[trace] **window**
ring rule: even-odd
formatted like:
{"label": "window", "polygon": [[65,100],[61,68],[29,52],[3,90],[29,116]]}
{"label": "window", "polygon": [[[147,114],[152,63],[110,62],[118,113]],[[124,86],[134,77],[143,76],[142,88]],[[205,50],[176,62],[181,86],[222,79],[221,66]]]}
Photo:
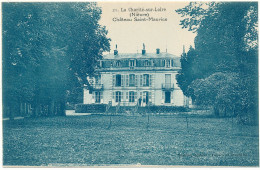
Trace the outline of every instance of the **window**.
{"label": "window", "polygon": [[135,65],[135,60],[131,60],[129,61],[130,63],[129,62],[130,67],[134,67]]}
{"label": "window", "polygon": [[117,75],[116,76],[116,86],[121,86],[121,75],[119,74]]}
{"label": "window", "polygon": [[173,67],[173,58],[171,61],[171,67]]}
{"label": "window", "polygon": [[144,93],[143,91],[143,103],[148,104],[149,100],[149,94],[146,90]]}
{"label": "window", "polygon": [[162,67],[165,67],[165,63],[166,61],[165,60],[161,60],[162,64]]}
{"label": "window", "polygon": [[121,102],[122,94],[120,91],[117,91],[116,94],[116,102]]}
{"label": "window", "polygon": [[116,67],[120,67],[120,63],[121,65],[120,61],[116,61]]}
{"label": "window", "polygon": [[129,77],[129,86],[133,86],[131,87],[135,86],[135,75],[134,74],[130,74]]}
{"label": "window", "polygon": [[166,60],[166,67],[170,67],[170,60]]}
{"label": "window", "polygon": [[144,66],[148,66],[149,65],[149,61],[147,60],[146,61],[145,59]]}
{"label": "window", "polygon": [[142,81],[143,85],[144,86],[149,86],[149,74],[144,74],[143,77],[143,83]]}
{"label": "window", "polygon": [[129,94],[129,102],[135,102],[135,92],[134,91],[130,91]]}
{"label": "window", "polygon": [[100,92],[95,92],[95,103],[100,103],[101,99],[101,95]]}

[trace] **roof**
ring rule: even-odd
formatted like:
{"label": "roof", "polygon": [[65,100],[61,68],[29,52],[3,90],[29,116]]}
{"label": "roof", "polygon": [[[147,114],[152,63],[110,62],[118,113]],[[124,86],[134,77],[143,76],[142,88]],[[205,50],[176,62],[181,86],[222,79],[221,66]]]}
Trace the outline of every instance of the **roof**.
{"label": "roof", "polygon": [[118,53],[118,55],[114,55],[113,53],[109,54],[103,56],[103,59],[117,59],[134,58],[139,58],[143,59],[148,58],[175,58],[180,59],[180,57],[174,55],[169,53],[164,52],[159,54],[153,53],[147,53],[144,55],[143,55],[140,53]]}

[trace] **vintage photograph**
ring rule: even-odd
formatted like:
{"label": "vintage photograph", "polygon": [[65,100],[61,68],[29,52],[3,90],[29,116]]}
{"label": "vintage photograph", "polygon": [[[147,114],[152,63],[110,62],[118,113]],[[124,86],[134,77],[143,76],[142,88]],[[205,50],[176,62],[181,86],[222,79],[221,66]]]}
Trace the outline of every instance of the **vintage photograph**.
{"label": "vintage photograph", "polygon": [[1,2],[2,22],[2,146],[3,167],[167,167],[259,167],[259,104],[258,75],[258,1],[233,2],[221,1],[177,1],[147,1],[143,2],[131,1],[110,1],[75,2]]}

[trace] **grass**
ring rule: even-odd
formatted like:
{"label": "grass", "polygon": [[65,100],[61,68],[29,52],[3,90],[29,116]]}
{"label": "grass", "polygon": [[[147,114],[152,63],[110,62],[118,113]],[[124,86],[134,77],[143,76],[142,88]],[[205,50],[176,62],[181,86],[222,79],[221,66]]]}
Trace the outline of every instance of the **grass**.
{"label": "grass", "polygon": [[81,166],[104,165],[170,165],[209,166],[259,166],[258,126],[243,126],[232,122],[228,119],[221,119],[212,117],[192,116],[188,116],[188,128],[187,130],[186,118],[180,115],[162,116],[150,116],[150,121],[149,128],[147,128],[147,116],[112,116],[112,126],[108,130],[109,122],[109,116],[95,115],[89,116],[80,116],[41,118],[34,119],[32,118],[3,122],[3,161],[4,165],[41,166]]}

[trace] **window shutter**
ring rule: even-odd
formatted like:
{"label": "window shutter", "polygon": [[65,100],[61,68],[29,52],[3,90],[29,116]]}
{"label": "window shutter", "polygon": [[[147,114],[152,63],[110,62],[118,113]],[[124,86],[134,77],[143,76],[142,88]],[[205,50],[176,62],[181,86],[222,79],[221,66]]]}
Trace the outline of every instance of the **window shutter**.
{"label": "window shutter", "polygon": [[103,99],[103,92],[100,92],[100,98]]}
{"label": "window shutter", "polygon": [[121,80],[121,86],[124,87],[125,85],[125,75],[122,75]]}
{"label": "window shutter", "polygon": [[164,103],[165,99],[165,92],[163,90],[162,95],[162,103]]}
{"label": "window shutter", "polygon": [[92,94],[92,98],[94,101],[95,97],[95,92],[93,92]]}
{"label": "window shutter", "polygon": [[113,92],[113,99],[115,99],[115,92]]}
{"label": "window shutter", "polygon": [[143,78],[143,84],[142,82],[143,86],[146,86],[147,81],[146,83],[147,80],[146,79],[147,77],[144,73]]}
{"label": "window shutter", "polygon": [[126,75],[126,85],[128,88],[129,84],[129,75]]}
{"label": "window shutter", "polygon": [[116,75],[113,75],[113,86],[115,86],[116,81],[115,78],[116,80]]}
{"label": "window shutter", "polygon": [[137,88],[138,84],[138,77],[140,76],[136,75],[135,76],[135,85]]}
{"label": "window shutter", "polygon": [[152,82],[152,75],[149,75],[149,85],[151,88]]}
{"label": "window shutter", "polygon": [[137,92],[134,92],[134,101],[136,101],[137,97]]}
{"label": "window shutter", "polygon": [[140,75],[140,86],[142,86],[142,81],[143,77],[144,76]]}
{"label": "window shutter", "polygon": [[155,95],[153,90],[151,93],[151,102],[155,102],[154,97],[155,99],[154,95]]}
{"label": "window shutter", "polygon": [[173,100],[173,92],[171,92],[171,100],[172,98],[171,103],[174,103],[172,102]]}
{"label": "window shutter", "polygon": [[128,99],[129,94],[130,93],[126,92],[126,99]]}
{"label": "window shutter", "polygon": [[151,99],[151,92],[147,93],[149,94],[149,102],[153,101]]}

